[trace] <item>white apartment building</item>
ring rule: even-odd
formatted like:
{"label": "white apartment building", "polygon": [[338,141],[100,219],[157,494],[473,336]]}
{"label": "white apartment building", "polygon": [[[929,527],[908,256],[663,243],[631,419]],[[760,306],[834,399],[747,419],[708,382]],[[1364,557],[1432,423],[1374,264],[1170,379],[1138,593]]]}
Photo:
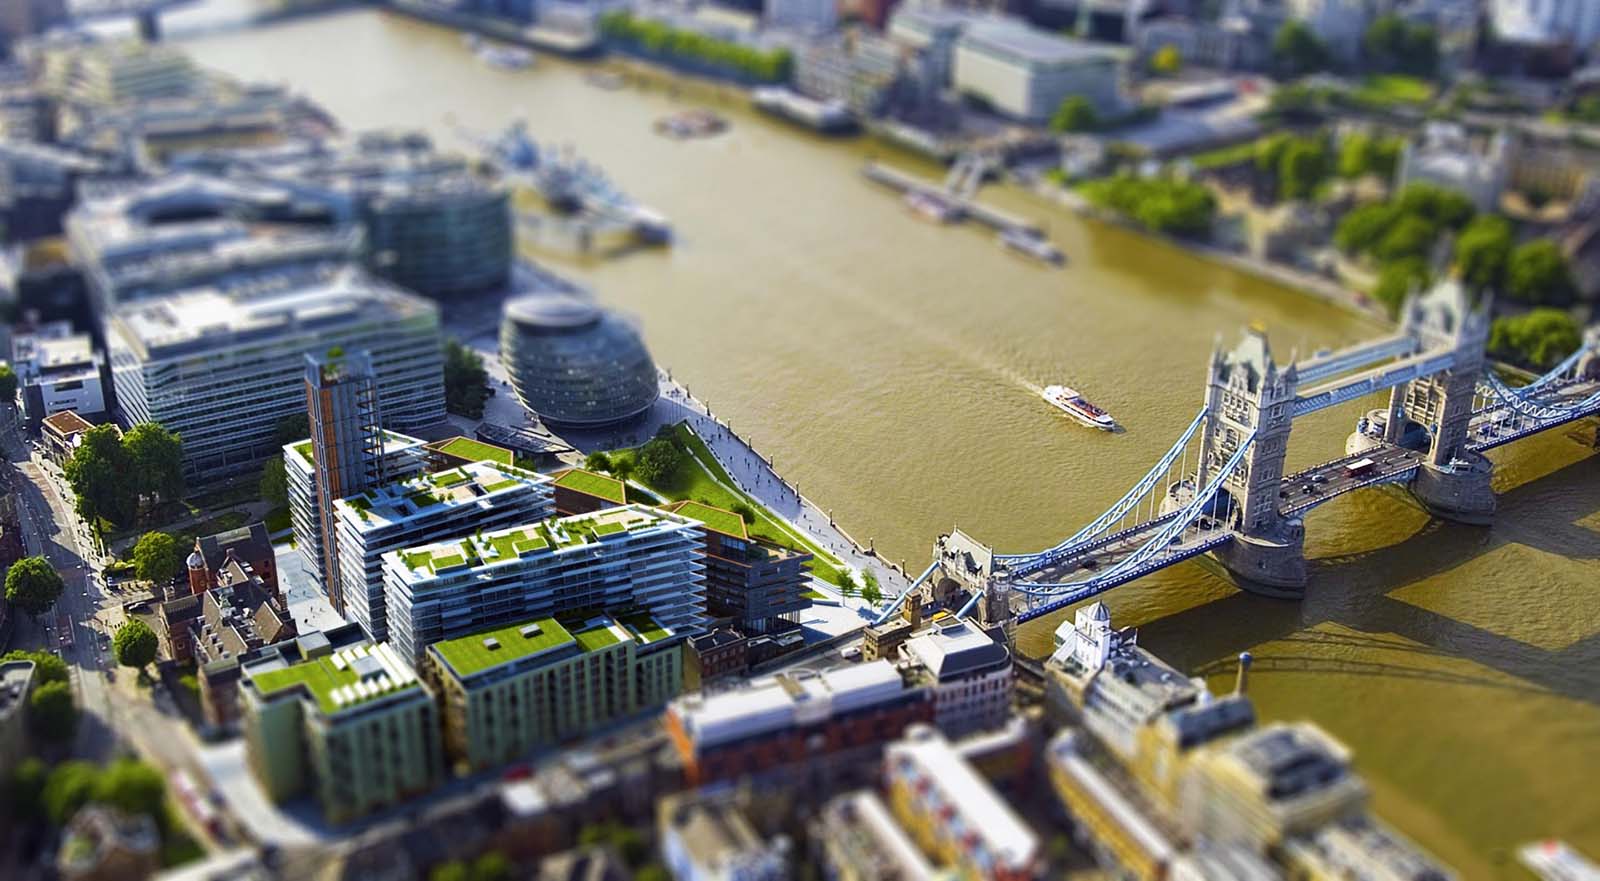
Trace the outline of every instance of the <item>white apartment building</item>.
{"label": "white apartment building", "polygon": [[94,350],[90,335],[73,333],[70,321],[58,321],[43,325],[33,332],[15,336],[12,341],[11,364],[18,380],[17,399],[29,430],[36,430],[44,418],[71,410],[91,420],[105,413],[107,406],[103,381],[104,356]]}
{"label": "white apartment building", "polygon": [[1581,50],[1587,50],[1600,40],[1600,3],[1595,0],[1492,0],[1490,12],[1495,34],[1501,40],[1525,43],[1567,43]]}
{"label": "white apartment building", "polygon": [[954,87],[963,94],[980,98],[1001,114],[1032,123],[1046,123],[1066,98],[1076,95],[1086,98],[1102,118],[1119,115],[1124,109],[1123,85],[1128,51],[1050,34],[1013,19],[983,19],[967,24],[956,47],[953,71]]}
{"label": "white apartment building", "polygon": [[304,355],[338,348],[369,351],[377,378],[385,428],[406,429],[445,420],[439,315],[436,305],[353,269],[329,269],[311,276],[301,273],[261,279],[255,290],[224,294],[211,287],[116,307],[106,319],[106,333],[118,410],[126,424],[155,420],[183,439],[184,469],[191,482],[201,483],[251,471],[281,449],[275,433],[279,420],[305,411]]}
{"label": "white apartment building", "polygon": [[630,505],[588,514],[544,521],[383,554],[387,624],[391,643],[415,664],[429,644],[512,623],[571,611],[644,612],[681,641],[703,633],[706,624],[702,526],[697,521],[640,505]]}
{"label": "white apartment building", "polygon": [[511,466],[489,462],[478,462],[436,473],[423,475],[334,501],[333,507],[340,573],[346,616],[359,623],[375,643],[388,640],[382,557],[391,551],[547,519],[555,514],[551,478]]}

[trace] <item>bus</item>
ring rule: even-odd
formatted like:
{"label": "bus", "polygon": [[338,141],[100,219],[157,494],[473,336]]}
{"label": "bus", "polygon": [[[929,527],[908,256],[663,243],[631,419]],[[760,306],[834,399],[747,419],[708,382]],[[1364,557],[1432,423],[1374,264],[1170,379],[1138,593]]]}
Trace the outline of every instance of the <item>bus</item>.
{"label": "bus", "polygon": [[219,841],[225,838],[220,813],[205,794],[186,771],[179,769],[168,776],[173,797],[196,826]]}
{"label": "bus", "polygon": [[1373,459],[1365,457],[1345,465],[1344,470],[1347,477],[1355,478],[1364,476],[1372,470],[1377,464]]}

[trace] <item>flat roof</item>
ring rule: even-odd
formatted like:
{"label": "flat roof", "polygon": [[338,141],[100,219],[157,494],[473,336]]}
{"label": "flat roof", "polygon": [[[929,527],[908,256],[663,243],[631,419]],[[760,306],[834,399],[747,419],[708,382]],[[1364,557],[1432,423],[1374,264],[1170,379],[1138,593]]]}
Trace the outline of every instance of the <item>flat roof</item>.
{"label": "flat roof", "polygon": [[1018,61],[1029,64],[1051,66],[1092,62],[1099,63],[1119,61],[1126,57],[1126,52],[1115,48],[1083,40],[1064,37],[1032,27],[1018,20],[1004,19],[982,19],[969,22],[960,40],[961,44],[1009,56]]}
{"label": "flat roof", "polygon": [[473,461],[491,461],[506,465],[514,465],[514,455],[511,450],[463,436],[428,443],[427,447],[457,458]]}
{"label": "flat roof", "polygon": [[407,521],[425,513],[476,503],[508,489],[537,486],[548,481],[543,475],[499,463],[483,461],[459,466],[435,473],[421,475],[337,500],[333,507],[342,519],[350,520],[359,531],[364,532]]}
{"label": "flat roof", "polygon": [[246,675],[264,697],[299,688],[315,701],[322,714],[333,714],[383,697],[422,689],[415,673],[386,643],[375,646],[362,644],[327,655],[276,669],[254,672],[247,667]]}
{"label": "flat roof", "polygon": [[[604,510],[596,513],[549,519],[472,536],[392,551],[383,556],[400,564],[400,571],[414,581],[427,579],[447,570],[500,564],[520,558],[563,551],[602,542],[611,536],[654,527],[664,523],[688,525],[687,519],[641,505],[631,505]],[[481,462],[486,467],[497,467]]]}
{"label": "flat roof", "polygon": [[1030,864],[1037,855],[1040,845],[1035,833],[975,770],[945,738],[930,732],[929,736],[910,739],[891,744],[887,750],[886,762],[909,761],[923,769],[921,779],[928,781],[945,795],[943,803],[966,817],[965,828],[983,839],[992,855],[1008,865],[1018,867]]}
{"label": "flat roof", "polygon": [[539,618],[436,643],[430,647],[460,677],[466,677],[497,666],[541,654],[574,643],[574,636],[554,618]]}
{"label": "flat roof", "polygon": [[68,410],[46,417],[41,421],[53,431],[63,436],[90,429],[94,426],[82,418],[76,411]]}
{"label": "flat roof", "polygon": [[575,468],[559,473],[555,479],[555,485],[567,489],[613,502],[619,505],[626,504],[626,490],[624,482],[615,478],[584,469]]}
{"label": "flat roof", "polygon": [[672,709],[697,747],[704,748],[805,724],[823,721],[837,714],[865,708],[906,694],[906,683],[890,661],[879,660],[807,676],[784,674],[750,681],[743,687],[710,695],[697,693],[674,700]]}

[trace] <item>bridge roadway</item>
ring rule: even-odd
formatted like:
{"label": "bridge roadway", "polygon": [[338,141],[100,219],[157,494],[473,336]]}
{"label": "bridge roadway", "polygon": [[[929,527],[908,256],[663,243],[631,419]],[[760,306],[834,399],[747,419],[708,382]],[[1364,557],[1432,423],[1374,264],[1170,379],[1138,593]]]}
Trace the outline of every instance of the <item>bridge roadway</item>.
{"label": "bridge roadway", "polygon": [[[1426,452],[1381,442],[1368,449],[1325,462],[1284,477],[1280,492],[1280,511],[1286,516],[1301,516],[1320,505],[1355,490],[1390,483],[1408,483],[1426,457]],[[1012,579],[1017,586],[1066,584],[1093,579],[1096,573],[1107,571],[1143,546],[1176,515],[1171,511],[1087,542],[1052,564]],[[1209,550],[1231,540],[1232,534],[1217,519],[1204,516],[1157,555],[1141,564],[1090,585],[1038,600],[1019,595],[1013,600],[1031,616],[1078,601]],[[1568,417],[1519,425],[1516,415],[1507,405],[1493,405],[1481,408],[1471,422],[1468,447],[1476,452],[1486,450],[1557,425],[1598,414],[1600,407],[1574,409]],[[1554,384],[1534,399],[1542,407],[1580,402],[1600,392],[1600,380]],[[1376,465],[1358,474],[1351,474],[1346,466],[1367,457]]]}

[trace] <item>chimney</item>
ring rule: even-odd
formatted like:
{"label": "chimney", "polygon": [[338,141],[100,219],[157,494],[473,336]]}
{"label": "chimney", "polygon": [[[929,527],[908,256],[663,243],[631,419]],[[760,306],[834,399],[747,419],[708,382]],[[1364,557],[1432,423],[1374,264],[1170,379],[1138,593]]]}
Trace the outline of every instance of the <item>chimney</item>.
{"label": "chimney", "polygon": [[1243,696],[1246,692],[1248,680],[1248,672],[1253,659],[1251,654],[1247,651],[1239,653],[1238,660],[1239,664],[1237,673],[1235,695]]}

